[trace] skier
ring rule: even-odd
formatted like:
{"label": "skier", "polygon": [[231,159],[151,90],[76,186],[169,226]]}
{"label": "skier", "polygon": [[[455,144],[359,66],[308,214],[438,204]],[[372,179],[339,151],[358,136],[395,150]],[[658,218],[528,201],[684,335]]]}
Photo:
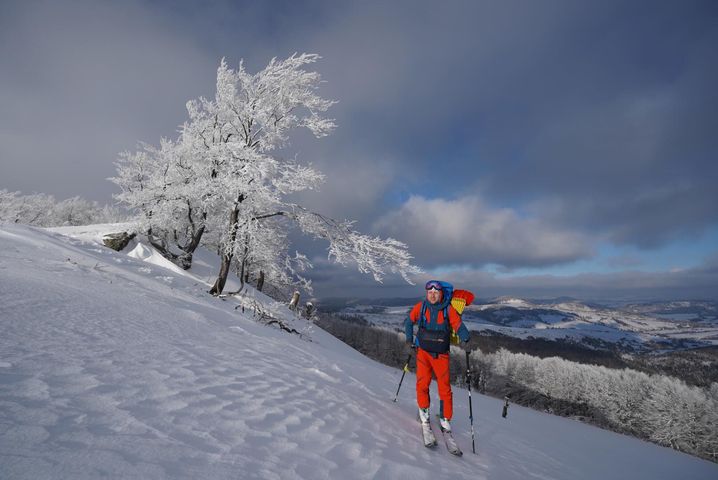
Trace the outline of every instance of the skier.
{"label": "skier", "polygon": [[[416,385],[417,401],[425,446],[432,446],[437,443],[431,431],[429,410],[430,402],[429,390],[432,374],[436,377],[440,400],[439,416],[441,429],[450,437],[453,406],[449,367],[450,363],[449,354],[451,329],[455,332],[466,348],[471,335],[463,323],[457,311],[451,304],[451,295],[453,288],[449,283],[432,280],[425,284],[426,298],[413,307],[404,323],[407,343],[416,350]],[[413,327],[416,323],[419,326],[415,340],[413,333]]]}

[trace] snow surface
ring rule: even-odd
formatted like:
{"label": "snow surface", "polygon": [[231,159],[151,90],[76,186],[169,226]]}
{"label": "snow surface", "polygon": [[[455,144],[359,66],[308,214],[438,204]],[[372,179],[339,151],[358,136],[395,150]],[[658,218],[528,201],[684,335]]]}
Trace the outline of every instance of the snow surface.
{"label": "snow surface", "polygon": [[[461,459],[450,455],[444,448],[429,450],[422,445],[414,400],[414,374],[407,374],[398,403],[392,402],[401,372],[368,359],[253,289],[241,298],[214,299],[207,294],[210,270],[208,257],[197,259],[199,273],[163,268],[151,248],[136,242],[120,253],[101,247],[86,227],[75,239],[42,229],[7,224],[0,227],[0,479],[114,478],[271,479],[431,479],[454,478],[491,479],[718,479],[718,465],[648,443],[566,419],[511,405],[507,419],[501,419],[501,401],[473,393],[477,455],[472,455],[466,391],[455,387],[454,434],[466,453]],[[256,323],[248,307],[256,303],[303,333],[298,336]]]}

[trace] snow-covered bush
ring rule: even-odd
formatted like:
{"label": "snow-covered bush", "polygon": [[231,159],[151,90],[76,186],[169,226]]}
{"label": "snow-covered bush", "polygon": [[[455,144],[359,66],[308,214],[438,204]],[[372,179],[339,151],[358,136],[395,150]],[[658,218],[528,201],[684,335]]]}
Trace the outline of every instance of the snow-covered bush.
{"label": "snow-covered bush", "polygon": [[74,226],[101,223],[115,223],[127,220],[127,215],[115,207],[100,204],[86,200],[76,196],[59,202],[51,195],[40,193],[28,195],[23,195],[19,192],[13,192],[3,189],[0,193],[0,223],[17,223],[43,227],[66,226]]}
{"label": "snow-covered bush", "polygon": [[650,375],[629,369],[617,370],[600,366],[580,364],[555,357],[544,359],[501,349],[494,354],[482,355],[483,360],[489,362],[494,373],[505,376],[517,383],[554,399],[586,404],[597,408],[612,424],[614,428],[678,450],[714,459],[718,448],[718,384],[713,384],[710,389],[690,386],[678,379],[658,374]]}

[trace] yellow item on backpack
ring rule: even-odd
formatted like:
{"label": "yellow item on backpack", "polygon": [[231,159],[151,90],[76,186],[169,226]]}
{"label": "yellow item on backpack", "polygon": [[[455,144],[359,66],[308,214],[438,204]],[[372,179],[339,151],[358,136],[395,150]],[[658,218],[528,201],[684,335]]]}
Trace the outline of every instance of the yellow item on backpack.
{"label": "yellow item on backpack", "polygon": [[451,304],[457,312],[461,315],[466,305],[466,300],[462,298],[452,297],[451,302]]}
{"label": "yellow item on backpack", "polygon": [[[474,298],[474,296],[471,292],[463,290],[455,290],[452,295],[451,304],[460,316],[462,314],[466,306],[472,302]],[[450,343],[454,345],[458,345],[460,341],[457,333],[452,328],[450,336]]]}
{"label": "yellow item on backpack", "polygon": [[[464,309],[466,304],[466,300],[462,298],[452,297],[451,304],[457,312],[461,315]],[[452,328],[450,336],[450,343],[453,345],[459,345],[460,341],[457,333]]]}

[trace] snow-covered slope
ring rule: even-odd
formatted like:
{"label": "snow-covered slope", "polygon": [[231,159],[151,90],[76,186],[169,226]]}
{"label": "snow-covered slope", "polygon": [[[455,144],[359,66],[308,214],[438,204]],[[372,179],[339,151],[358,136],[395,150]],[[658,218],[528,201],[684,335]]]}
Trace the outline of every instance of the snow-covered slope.
{"label": "snow-covered slope", "polygon": [[209,298],[205,278],[144,261],[155,258],[151,250],[136,242],[120,254],[105,248],[89,237],[73,238],[35,228],[0,225],[0,479],[88,478],[303,479],[341,478],[432,479],[450,478],[495,479],[718,479],[718,466],[683,454],[569,420],[513,406],[507,419],[502,419],[500,401],[473,394],[477,455],[471,454],[466,390],[455,389],[455,432],[466,453],[462,459],[421,446],[414,402],[413,375],[407,375],[398,403],[391,403],[401,373],[367,359],[260,294],[252,291],[241,302],[261,302],[265,309],[302,332],[301,337],[256,323],[249,309],[242,313],[237,299]]}

